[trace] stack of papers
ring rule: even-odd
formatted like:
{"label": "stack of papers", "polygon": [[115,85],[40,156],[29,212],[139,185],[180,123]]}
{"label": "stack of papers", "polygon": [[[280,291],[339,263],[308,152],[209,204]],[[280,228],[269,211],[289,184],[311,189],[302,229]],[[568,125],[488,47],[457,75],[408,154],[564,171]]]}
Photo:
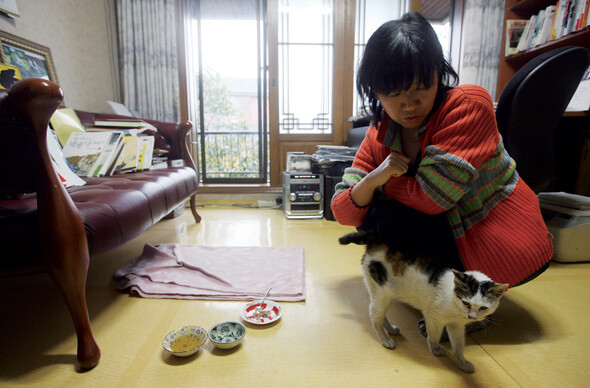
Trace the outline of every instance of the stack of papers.
{"label": "stack of papers", "polygon": [[321,162],[326,160],[331,161],[353,161],[358,148],[352,147],[332,145],[318,145],[318,150],[313,155],[314,158]]}

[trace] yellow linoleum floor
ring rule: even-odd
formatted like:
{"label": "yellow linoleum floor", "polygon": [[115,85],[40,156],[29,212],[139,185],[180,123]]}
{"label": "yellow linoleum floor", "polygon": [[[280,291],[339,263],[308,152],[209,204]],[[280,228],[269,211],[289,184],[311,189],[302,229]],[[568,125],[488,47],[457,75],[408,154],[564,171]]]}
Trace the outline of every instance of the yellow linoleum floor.
{"label": "yellow linoleum floor", "polygon": [[[92,260],[88,274],[87,295],[94,334],[102,352],[101,362],[95,369],[81,374],[75,367],[76,339],[67,309],[51,280],[45,274],[1,280],[0,284],[2,317],[0,321],[0,386],[69,387],[331,387],[391,387],[590,387],[590,321],[587,316],[590,303],[590,264],[566,264],[552,263],[548,271],[532,282],[509,291],[495,315],[495,325],[485,331],[468,335],[465,356],[476,366],[475,374],[466,374],[456,368],[449,356],[438,358],[429,353],[425,339],[415,329],[420,313],[403,305],[393,305],[388,312],[389,320],[399,325],[403,332],[396,338],[397,348],[389,351],[380,345],[371,327],[368,312],[368,296],[361,278],[359,265],[363,247],[338,245],[337,238],[353,229],[327,220],[286,220],[281,210],[253,209],[223,206],[199,208],[204,221],[196,225],[188,211],[175,219],[162,221],[141,236],[114,251]],[[209,341],[196,355],[182,359],[165,354],[160,342],[167,333],[181,325],[197,325],[208,329],[217,322],[240,319],[240,309],[244,302],[232,302],[141,299],[116,292],[112,273],[137,257],[145,243],[172,243],[244,246],[299,246],[305,249],[307,301],[299,303],[283,303],[283,318],[270,326],[247,325],[247,335],[240,347],[227,351],[216,350]]]}

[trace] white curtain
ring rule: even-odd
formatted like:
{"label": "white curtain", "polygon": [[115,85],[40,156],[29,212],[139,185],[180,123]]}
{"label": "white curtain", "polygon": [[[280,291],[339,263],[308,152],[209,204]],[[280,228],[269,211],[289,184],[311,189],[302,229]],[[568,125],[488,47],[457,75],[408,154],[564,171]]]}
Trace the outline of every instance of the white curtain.
{"label": "white curtain", "polygon": [[502,37],[504,9],[505,0],[465,0],[465,6],[463,20],[463,24],[461,56],[459,75],[462,84],[476,84],[486,88],[493,98],[496,93],[497,79]]}
{"label": "white curtain", "polygon": [[[385,22],[392,20],[400,19],[403,15],[411,10],[411,0],[356,0],[356,19],[354,49],[354,74],[356,76],[359,63],[361,59],[368,40],[377,29]],[[367,102],[357,92],[356,87],[356,83],[353,82],[353,90],[352,95],[354,96],[353,107],[354,114],[360,116],[364,116],[363,108]]]}
{"label": "white curtain", "polygon": [[130,110],[141,117],[155,120],[177,122],[179,118],[179,90],[175,11],[175,0],[116,0],[119,37],[119,49],[123,102]]}

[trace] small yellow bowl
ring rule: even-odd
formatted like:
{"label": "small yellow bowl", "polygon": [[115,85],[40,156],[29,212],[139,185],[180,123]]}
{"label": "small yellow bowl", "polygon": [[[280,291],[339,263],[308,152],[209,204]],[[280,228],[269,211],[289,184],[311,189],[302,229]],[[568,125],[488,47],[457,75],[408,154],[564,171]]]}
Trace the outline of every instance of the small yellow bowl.
{"label": "small yellow bowl", "polygon": [[207,331],[201,327],[195,326],[183,326],[169,333],[163,340],[162,345],[165,350],[178,357],[186,357],[196,353],[199,349],[207,340]]}

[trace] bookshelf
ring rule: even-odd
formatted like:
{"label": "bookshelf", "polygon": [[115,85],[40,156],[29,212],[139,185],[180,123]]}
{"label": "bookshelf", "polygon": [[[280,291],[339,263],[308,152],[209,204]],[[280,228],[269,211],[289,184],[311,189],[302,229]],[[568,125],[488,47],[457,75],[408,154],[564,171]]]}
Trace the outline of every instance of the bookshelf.
{"label": "bookshelf", "polygon": [[539,13],[539,11],[551,5],[556,5],[557,0],[506,0],[505,11],[503,25],[503,37],[499,67],[496,97],[497,101],[503,89],[515,73],[525,64],[536,56],[552,49],[570,45],[582,46],[590,49],[590,28],[586,27],[585,29],[571,33],[560,38],[540,45],[507,57],[504,55],[505,51],[506,19],[524,19],[528,20],[531,16]]}

